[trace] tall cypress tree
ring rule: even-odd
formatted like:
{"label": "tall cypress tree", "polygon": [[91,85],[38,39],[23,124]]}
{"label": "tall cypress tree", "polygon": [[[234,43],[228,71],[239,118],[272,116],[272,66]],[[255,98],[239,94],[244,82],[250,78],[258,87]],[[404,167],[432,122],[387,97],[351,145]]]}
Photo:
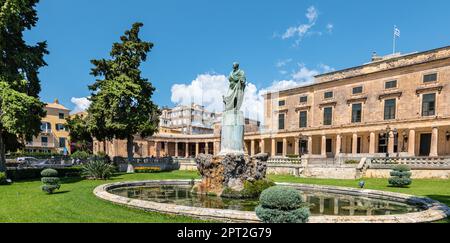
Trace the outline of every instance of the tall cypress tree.
{"label": "tall cypress tree", "polygon": [[92,91],[90,99],[92,102],[88,110],[88,128],[93,135],[100,141],[110,140],[114,138],[127,140],[127,154],[129,162],[133,158],[134,136],[138,135],[145,137],[153,135],[158,129],[160,111],[151,99],[155,89],[148,79],[142,78],[140,69],[141,63],[147,61],[147,55],[153,47],[153,43],[142,41],[139,37],[140,28],[144,25],[141,23],[134,23],[131,30],[127,30],[124,35],[120,37],[121,42],[113,44],[112,50],[110,53],[111,59],[92,60],[91,62],[94,66],[91,73],[94,77],[102,77],[88,88]]}
{"label": "tall cypress tree", "polygon": [[[38,135],[40,131],[41,118],[45,116],[45,112],[43,108],[45,104],[39,101],[40,83],[38,76],[38,70],[42,67],[47,65],[43,58],[45,54],[48,54],[46,42],[40,42],[35,45],[29,45],[24,41],[23,32],[30,29],[35,26],[38,19],[35,7],[39,0],[0,0],[0,171],[5,171],[5,152],[7,145],[17,144],[15,140],[22,141],[29,140],[34,136]],[[4,139],[8,137],[8,144]]]}

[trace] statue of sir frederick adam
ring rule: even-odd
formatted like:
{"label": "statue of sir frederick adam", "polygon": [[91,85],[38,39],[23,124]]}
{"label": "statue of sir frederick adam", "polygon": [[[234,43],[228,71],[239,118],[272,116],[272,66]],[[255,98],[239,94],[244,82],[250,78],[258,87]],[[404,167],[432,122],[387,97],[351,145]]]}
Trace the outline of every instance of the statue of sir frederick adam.
{"label": "statue of sir frederick adam", "polygon": [[222,97],[225,105],[224,112],[231,111],[239,111],[242,105],[244,96],[244,92],[246,87],[246,79],[245,74],[243,70],[239,69],[239,63],[235,62],[233,65],[233,69],[230,74],[229,79],[230,84],[229,85],[229,89],[227,95]]}
{"label": "statue of sir frederick adam", "polygon": [[239,68],[239,64],[235,62],[233,65],[233,70],[230,74],[229,79],[229,89],[227,93],[223,98],[224,104],[224,110],[222,120],[221,143],[221,150],[220,155],[233,154],[244,154],[244,114],[240,110],[243,103],[244,93],[246,86],[246,79],[244,71]]}

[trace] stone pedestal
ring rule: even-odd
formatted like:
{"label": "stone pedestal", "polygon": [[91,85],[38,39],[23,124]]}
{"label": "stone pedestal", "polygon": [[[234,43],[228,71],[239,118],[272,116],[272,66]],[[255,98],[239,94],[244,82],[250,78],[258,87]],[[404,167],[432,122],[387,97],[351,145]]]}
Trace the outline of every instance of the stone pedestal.
{"label": "stone pedestal", "polygon": [[239,111],[227,111],[223,113],[222,121],[221,144],[221,150],[219,154],[221,156],[225,156],[228,154],[240,155],[244,155],[244,129],[245,121],[244,117],[243,112]]}
{"label": "stone pedestal", "polygon": [[224,156],[216,156],[200,154],[196,159],[197,167],[202,177],[202,181],[194,186],[193,191],[199,194],[213,194],[219,196],[223,193],[224,189],[228,188],[238,192],[244,190],[244,181],[249,181],[251,182],[265,179],[266,175],[268,155],[266,154],[259,154],[251,157],[240,154],[228,154]]}

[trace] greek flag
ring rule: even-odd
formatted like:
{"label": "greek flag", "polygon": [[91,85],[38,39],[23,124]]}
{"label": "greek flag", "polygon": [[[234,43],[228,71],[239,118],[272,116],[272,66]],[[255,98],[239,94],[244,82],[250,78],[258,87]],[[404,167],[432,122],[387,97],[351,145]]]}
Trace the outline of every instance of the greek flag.
{"label": "greek flag", "polygon": [[395,25],[394,30],[394,34],[396,37],[400,37],[400,32],[401,34],[400,29],[398,29]]}

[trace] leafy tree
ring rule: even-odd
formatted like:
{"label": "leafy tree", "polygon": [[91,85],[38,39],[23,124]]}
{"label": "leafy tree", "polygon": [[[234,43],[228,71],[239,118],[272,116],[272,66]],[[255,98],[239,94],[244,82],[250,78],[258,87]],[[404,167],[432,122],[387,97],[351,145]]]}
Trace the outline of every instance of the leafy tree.
{"label": "leafy tree", "polygon": [[71,142],[75,142],[81,149],[83,151],[91,151],[92,149],[92,137],[87,127],[87,123],[86,119],[78,115],[76,115],[72,118],[70,118],[70,117],[66,119],[66,128],[68,128],[71,141]]}
{"label": "leafy tree", "polygon": [[[35,6],[39,0],[0,0],[0,53],[2,53],[0,60],[0,171],[5,171],[5,152],[7,148],[17,147],[19,141],[23,143],[23,139],[30,139],[38,134],[40,130],[41,118],[45,116],[44,108],[44,103],[39,101],[38,96],[40,89],[40,82],[38,76],[38,69],[46,65],[43,58],[45,54],[48,54],[46,42],[40,42],[33,46],[27,45],[23,38],[23,31],[28,30],[35,26],[38,19]],[[8,143],[5,142],[7,137]]]}
{"label": "leafy tree", "polygon": [[127,140],[127,153],[129,162],[133,157],[133,143],[135,134],[144,137],[151,136],[157,131],[158,127],[160,111],[151,99],[155,89],[148,79],[142,78],[140,69],[141,63],[146,61],[148,52],[152,49],[154,43],[142,41],[139,37],[140,28],[144,25],[141,23],[135,23],[130,30],[126,31],[124,35],[120,37],[121,42],[113,44],[112,50],[110,53],[111,59],[92,60],[91,62],[94,66],[90,75],[97,77],[102,77],[89,87],[92,92],[90,99],[92,102],[88,110],[88,128],[92,135],[101,141],[110,140],[114,138]]}

